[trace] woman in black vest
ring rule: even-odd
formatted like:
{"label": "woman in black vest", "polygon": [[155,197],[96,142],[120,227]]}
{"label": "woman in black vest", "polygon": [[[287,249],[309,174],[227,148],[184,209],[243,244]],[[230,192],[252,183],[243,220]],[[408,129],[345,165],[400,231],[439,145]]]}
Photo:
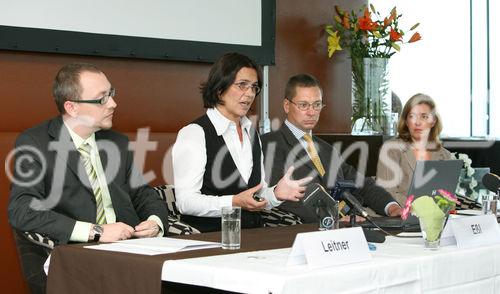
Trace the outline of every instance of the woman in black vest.
{"label": "woman in black vest", "polygon": [[[173,148],[174,181],[176,194],[176,204],[181,214],[181,220],[204,232],[217,231],[221,228],[220,211],[223,206],[238,206],[242,208],[242,228],[261,227],[261,215],[255,211],[277,206],[286,200],[297,201],[304,196],[305,185],[310,179],[294,181],[290,179],[290,169],[275,187],[268,187],[264,179],[263,158],[259,136],[252,123],[246,116],[256,96],[260,93],[262,81],[260,68],[249,57],[236,53],[228,53],[221,57],[212,67],[206,82],[201,85],[204,106],[207,110],[206,114],[180,130]],[[263,200],[258,202],[253,196],[258,193]]]}

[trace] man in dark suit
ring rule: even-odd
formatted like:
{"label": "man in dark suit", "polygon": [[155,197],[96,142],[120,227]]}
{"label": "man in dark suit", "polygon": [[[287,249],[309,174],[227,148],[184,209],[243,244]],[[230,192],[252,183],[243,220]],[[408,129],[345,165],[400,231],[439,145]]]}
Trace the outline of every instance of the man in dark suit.
{"label": "man in dark suit", "polygon": [[[311,134],[318,121],[321,110],[324,106],[322,99],[322,89],[316,78],[307,74],[300,74],[290,78],[286,87],[283,107],[287,117],[284,123],[279,130],[261,136],[265,158],[265,164],[267,180],[270,185],[274,185],[291,165],[295,167],[293,178],[299,179],[309,175],[313,177],[312,183],[319,183],[329,189],[333,188],[336,180],[349,180],[356,181],[361,187],[352,192],[359,200],[379,214],[393,216],[400,215],[401,209],[387,191],[376,185],[373,179],[367,178],[360,174],[351,166],[343,162],[337,150],[332,145]],[[280,205],[281,209],[297,214],[306,222],[313,222],[317,221],[316,213],[304,205],[302,201],[296,202],[287,201]]]}
{"label": "man in dark suit", "polygon": [[9,220],[15,230],[39,233],[52,239],[57,244],[94,241],[109,242],[137,237],[151,237],[164,235],[168,228],[168,213],[166,205],[155,191],[145,183],[133,166],[133,154],[129,149],[128,138],[124,135],[111,130],[113,114],[117,105],[114,100],[115,91],[103,72],[94,65],[82,63],[65,65],[58,73],[53,84],[53,93],[57,107],[61,115],[23,132],[16,141],[16,154],[10,199],[8,208]]}

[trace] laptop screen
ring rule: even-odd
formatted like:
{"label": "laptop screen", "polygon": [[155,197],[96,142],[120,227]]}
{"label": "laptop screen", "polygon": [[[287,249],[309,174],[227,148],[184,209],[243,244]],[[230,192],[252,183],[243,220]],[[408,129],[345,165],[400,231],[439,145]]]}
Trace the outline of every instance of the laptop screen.
{"label": "laptop screen", "polygon": [[436,195],[438,189],[443,189],[448,191],[454,193],[457,187],[461,170],[463,165],[463,160],[427,160],[425,161],[417,161],[409,190],[407,195],[413,195],[417,197],[424,195],[432,196]]}

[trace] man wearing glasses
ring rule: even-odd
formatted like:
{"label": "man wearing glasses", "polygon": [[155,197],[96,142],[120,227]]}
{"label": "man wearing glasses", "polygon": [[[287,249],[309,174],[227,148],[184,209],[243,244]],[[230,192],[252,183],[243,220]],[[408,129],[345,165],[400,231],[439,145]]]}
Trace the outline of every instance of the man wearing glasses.
{"label": "man wearing glasses", "polygon": [[124,135],[111,130],[113,115],[117,105],[114,98],[116,92],[103,72],[92,64],[75,63],[66,65],[58,72],[53,85],[53,93],[60,116],[47,121],[23,132],[16,141],[16,154],[10,199],[8,210],[10,223],[16,230],[34,232],[47,236],[58,244],[93,241],[110,242],[137,237],[151,237],[164,235],[168,225],[166,205],[152,188],[147,185],[133,167],[133,154],[128,148],[128,138]]}
{"label": "man wearing glasses", "polygon": [[[357,177],[362,177],[364,185],[352,193],[379,214],[393,216],[400,215],[400,207],[386,190],[376,185],[371,178],[365,178],[352,167],[342,161],[337,150],[333,146],[313,135],[312,131],[318,122],[321,110],[325,105],[322,100],[323,92],[319,82],[316,78],[308,74],[300,74],[292,77],[287,82],[283,107],[286,114],[286,120],[279,130],[261,136],[265,158],[266,174],[269,184],[273,185],[282,177],[284,173],[292,164],[295,168],[292,178],[298,179],[307,176],[313,176],[312,183],[319,183],[327,189],[333,189],[336,180],[346,180],[355,181]],[[298,202],[285,202],[280,205],[281,209],[297,214],[306,222],[317,222],[316,213],[305,206],[302,201]]]}

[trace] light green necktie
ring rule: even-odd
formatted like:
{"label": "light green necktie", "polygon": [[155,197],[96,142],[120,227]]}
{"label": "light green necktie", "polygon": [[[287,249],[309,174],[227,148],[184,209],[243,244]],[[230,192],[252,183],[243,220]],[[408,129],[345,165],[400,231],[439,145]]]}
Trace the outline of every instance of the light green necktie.
{"label": "light green necktie", "polygon": [[86,143],[81,145],[78,149],[80,153],[83,160],[84,166],[89,178],[89,181],[92,187],[94,195],[96,199],[96,208],[97,206],[96,215],[96,224],[105,224],[106,222],[102,200],[102,192],[101,187],[99,183],[97,173],[91,162],[90,154],[91,148],[90,144]]}

